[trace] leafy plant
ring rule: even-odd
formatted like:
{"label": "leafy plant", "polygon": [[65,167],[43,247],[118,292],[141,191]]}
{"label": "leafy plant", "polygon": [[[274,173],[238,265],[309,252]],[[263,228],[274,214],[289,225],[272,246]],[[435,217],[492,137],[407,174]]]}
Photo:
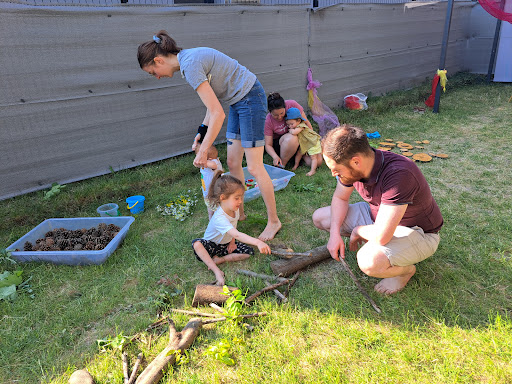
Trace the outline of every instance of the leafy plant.
{"label": "leafy plant", "polygon": [[11,262],[12,264],[16,264],[16,262],[15,260],[11,258],[11,251],[6,249],[0,249],[0,262],[7,261]]}
{"label": "leafy plant", "polygon": [[182,365],[187,364],[190,360],[190,356],[188,351],[186,350],[183,351],[183,352],[180,350],[170,350],[167,354],[167,356],[169,356],[173,354],[176,356],[176,364],[178,365]]}
{"label": "leafy plant", "polygon": [[162,287],[155,298],[151,297],[149,299],[150,303],[155,306],[157,311],[160,312],[164,311],[173,304],[173,298],[182,294],[183,290],[177,287],[173,288],[168,288]]}
{"label": "leafy plant", "polygon": [[[231,355],[231,351],[232,345],[225,337],[224,339],[220,340],[217,344],[210,346],[202,355],[214,357],[213,358],[226,364],[227,365],[231,366],[235,364],[235,362]],[[240,342],[241,340],[235,337],[232,342]]]}
{"label": "leafy plant", "polygon": [[4,299],[5,300],[14,300],[17,295],[17,286],[22,284],[23,280],[22,276],[23,270],[17,270],[13,272],[5,271],[2,273],[0,273],[0,300]]}
{"label": "leafy plant", "polygon": [[122,351],[124,347],[129,339],[129,337],[125,336],[121,333],[113,338],[109,336],[105,339],[99,339],[97,340],[97,344],[101,352],[105,352],[109,349]]}
{"label": "leafy plant", "polygon": [[306,184],[302,183],[300,184],[298,184],[294,185],[294,189],[299,192],[320,192],[324,189],[323,188],[315,185],[316,184],[310,183]]}
{"label": "leafy plant", "polygon": [[230,319],[234,321],[239,321],[239,317],[243,311],[243,307],[246,296],[242,294],[241,290],[238,289],[231,291],[225,284],[223,287],[223,294],[229,296],[224,305],[224,308],[226,312],[226,318]]}
{"label": "leafy plant", "polygon": [[50,190],[45,192],[43,198],[43,199],[47,200],[60,193],[62,189],[66,187],[66,185],[61,185],[57,183],[53,183],[51,188]]}

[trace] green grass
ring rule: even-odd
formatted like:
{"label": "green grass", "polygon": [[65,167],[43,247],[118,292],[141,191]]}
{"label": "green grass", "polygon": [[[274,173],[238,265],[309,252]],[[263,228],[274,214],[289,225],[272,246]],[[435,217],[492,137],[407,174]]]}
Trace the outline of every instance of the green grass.
{"label": "green grass", "polygon": [[[391,297],[382,297],[371,290],[378,279],[370,278],[359,272],[353,252],[346,258],[357,277],[383,311],[380,315],[373,310],[338,263],[331,259],[305,271],[291,290],[289,303],[280,306],[273,295],[260,296],[249,311],[267,311],[269,315],[251,320],[253,333],[227,323],[205,326],[190,350],[190,361],[169,371],[161,382],[188,383],[512,383],[512,235],[511,156],[512,86],[501,84],[485,84],[480,76],[459,74],[449,79],[446,93],[441,96],[440,114],[412,112],[430,95],[430,84],[368,99],[368,111],[337,110],[340,121],[362,126],[367,132],[379,131],[383,137],[409,142],[428,139],[427,152],[445,152],[451,157],[420,164],[446,220],[437,254],[418,265],[418,272],[403,291]],[[22,268],[35,294],[34,300],[22,292],[14,302],[0,301],[0,383],[66,383],[73,370],[87,368],[98,383],[122,383],[122,367],[119,352],[99,353],[95,340],[121,335],[140,335],[127,349],[132,360],[142,350],[148,363],[166,344],[166,328],[143,331],[171,308],[190,308],[195,285],[213,281],[215,276],[194,258],[189,241],[202,234],[207,224],[206,209],[200,200],[192,216],[182,222],[160,215],[155,208],[192,187],[199,191],[199,172],[192,165],[193,155],[187,155],[71,184],[50,200],[44,200],[42,191],[0,202],[0,247],[6,247],[46,218],[97,216],[96,208],[106,202],[118,202],[122,214],[129,215],[124,198],[139,194],[146,196],[145,212],[136,218],[122,246],[102,265],[80,267],[33,263],[13,265],[6,261],[0,264],[0,271]],[[310,217],[316,208],[329,204],[336,183],[324,165],[312,178],[306,177],[307,167],[301,166],[287,188],[275,194],[283,228],[271,245],[284,245],[301,252],[325,244],[329,235],[314,229]],[[247,261],[222,266],[228,281],[251,293],[263,287],[261,280],[235,274],[238,268],[271,274],[270,263],[276,257],[258,254]],[[247,204],[248,221],[239,223],[239,230],[255,236],[264,228],[265,207],[261,198]],[[235,336],[244,340],[231,348],[236,363],[231,368],[204,354],[207,348],[225,338],[232,340]],[[298,191],[298,186],[311,183],[323,188],[321,192]],[[179,330],[186,324],[189,316],[172,314]],[[173,282],[168,288],[157,284],[159,278],[168,276]],[[220,157],[225,166],[226,145],[219,145]]]}

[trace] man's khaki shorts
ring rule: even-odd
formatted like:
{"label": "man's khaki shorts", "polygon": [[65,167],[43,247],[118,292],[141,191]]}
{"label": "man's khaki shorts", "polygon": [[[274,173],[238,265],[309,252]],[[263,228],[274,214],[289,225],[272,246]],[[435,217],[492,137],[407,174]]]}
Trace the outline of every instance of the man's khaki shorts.
{"label": "man's khaki shorts", "polygon": [[[423,229],[417,226],[411,227],[398,226],[395,231],[393,238],[385,245],[379,247],[388,258],[392,266],[406,266],[415,264],[433,255],[437,249],[440,241],[440,236],[436,233],[424,233]],[[375,223],[371,218],[369,205],[365,202],[358,202],[360,203],[350,204],[346,217],[341,229],[341,234],[344,235],[350,234],[355,227],[361,225],[370,225]],[[368,242],[358,252],[365,252]]]}

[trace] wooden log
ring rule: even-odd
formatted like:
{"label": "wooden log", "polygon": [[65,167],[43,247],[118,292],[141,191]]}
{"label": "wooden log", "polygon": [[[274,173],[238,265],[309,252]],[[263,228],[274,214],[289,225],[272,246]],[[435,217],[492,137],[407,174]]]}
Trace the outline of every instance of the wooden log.
{"label": "wooden log", "polygon": [[287,297],[289,296],[289,292],[290,290],[293,286],[300,275],[301,273],[301,271],[298,271],[293,277],[288,285],[284,295]]}
{"label": "wooden log", "polygon": [[157,384],[163,376],[165,370],[176,361],[176,354],[171,352],[174,350],[182,352],[190,347],[199,333],[202,326],[202,320],[199,318],[192,318],[183,329],[181,332],[175,332],[176,330],[174,325],[171,320],[172,325],[170,328],[170,340],[168,344],[146,368],[136,380],[136,384]]}
{"label": "wooden log", "polygon": [[216,314],[206,313],[194,311],[183,310],[179,309],[174,309],[173,307],[172,311],[174,312],[186,314],[195,316],[210,317],[218,317],[218,315]]}
{"label": "wooden log", "polygon": [[[213,319],[204,319],[202,322],[203,326],[205,324],[209,324],[219,322],[228,320],[227,319],[227,317],[222,316],[224,317],[220,317]],[[267,315],[267,312],[257,312],[255,313],[242,315],[238,316],[243,319],[245,319],[255,317],[263,316]]]}
{"label": "wooden log", "polygon": [[[192,303],[192,306],[195,307],[202,305],[208,305],[211,303],[222,304],[228,300],[228,296],[223,293],[223,287],[215,285],[197,285],[196,288]],[[229,287],[229,290],[232,291],[239,288],[233,287]]]}
{"label": "wooden log", "polygon": [[313,264],[314,264],[331,257],[329,252],[326,246],[322,246],[312,249],[309,253],[312,255],[308,256],[298,256],[288,259],[283,259],[272,261],[270,264],[273,272],[277,275],[286,277]]}

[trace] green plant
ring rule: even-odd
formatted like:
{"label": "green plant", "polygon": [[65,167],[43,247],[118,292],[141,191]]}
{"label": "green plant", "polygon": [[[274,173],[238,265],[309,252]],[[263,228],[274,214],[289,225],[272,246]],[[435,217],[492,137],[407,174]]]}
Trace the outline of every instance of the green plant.
{"label": "green plant", "polygon": [[11,258],[11,251],[4,248],[5,249],[0,249],[0,263],[3,262],[7,261],[13,264],[17,264],[15,260]]}
{"label": "green plant", "polygon": [[17,295],[17,288],[23,281],[22,275],[23,271],[21,270],[17,270],[13,272],[5,271],[2,273],[0,273],[0,300],[14,300]]}
{"label": "green plant", "polygon": [[53,183],[51,189],[48,191],[44,192],[44,194],[43,199],[47,200],[58,194],[62,191],[62,189],[66,187],[66,185],[61,185],[57,183]]}
{"label": "green plant", "polygon": [[167,353],[167,357],[174,354],[176,359],[176,364],[181,366],[190,362],[190,355],[188,350],[183,351],[179,350],[171,350]]}
{"label": "green plant", "polygon": [[233,343],[241,343],[241,339],[234,337],[231,343],[226,337],[221,340],[216,344],[209,347],[209,348],[202,354],[206,356],[210,356],[219,361],[227,365],[231,366],[235,364],[235,362],[231,354],[231,350]]}
{"label": "green plant", "polygon": [[99,339],[96,341],[98,346],[101,352],[105,352],[109,349],[122,351],[124,347],[128,344],[129,340],[129,336],[125,336],[121,333],[114,337],[110,337],[110,336],[105,339]]}
{"label": "green plant", "polygon": [[294,189],[298,192],[320,192],[324,189],[323,188],[312,183],[306,183],[308,184],[302,183],[298,184],[296,184],[294,185]]}
{"label": "green plant", "polygon": [[225,284],[223,287],[223,294],[228,296],[228,298],[224,304],[224,308],[226,312],[226,318],[230,319],[234,321],[239,321],[241,315],[243,311],[244,301],[247,295],[243,295],[240,289],[238,289],[231,291]]}
{"label": "green plant", "polygon": [[183,221],[192,214],[193,208],[196,204],[198,200],[196,193],[195,193],[190,190],[186,193],[180,194],[177,198],[173,199],[169,202],[163,206],[159,205],[155,208],[163,215],[168,215],[172,216],[179,221]]}

